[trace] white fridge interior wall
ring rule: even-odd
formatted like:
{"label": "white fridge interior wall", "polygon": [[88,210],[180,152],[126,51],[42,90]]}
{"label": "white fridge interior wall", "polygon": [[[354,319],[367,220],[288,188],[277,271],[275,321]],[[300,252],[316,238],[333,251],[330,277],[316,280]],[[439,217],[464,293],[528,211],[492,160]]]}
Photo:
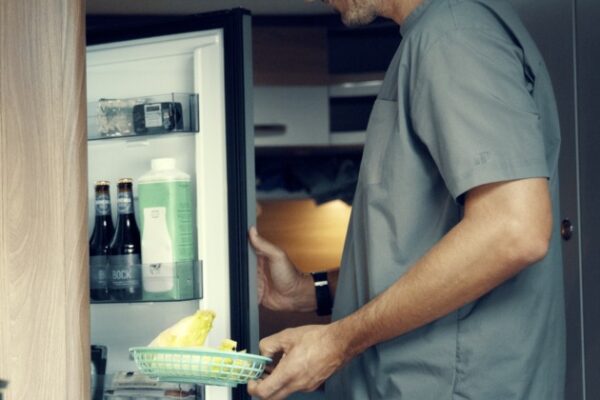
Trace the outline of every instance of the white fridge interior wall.
{"label": "white fridge interior wall", "polygon": [[[229,252],[228,227],[223,37],[220,29],[88,47],[87,57],[87,87],[88,103],[103,98],[130,98],[177,92],[199,94],[199,134],[176,134],[89,141],[89,222],[91,231],[93,223],[93,184],[98,179],[110,179],[112,184],[112,202],[116,199],[115,181],[121,177],[138,178],[150,168],[150,159],[158,157],[175,157],[178,167],[195,178],[198,252],[203,264],[203,298],[200,302],[200,307],[214,310],[217,314],[208,344],[215,344],[230,334]],[[193,313],[199,306],[197,301],[157,304],[94,304],[91,309],[92,343],[108,345],[108,374],[117,370],[135,370],[127,351],[129,347],[145,345],[160,331],[184,316]],[[225,389],[208,388],[207,393],[220,391]]]}

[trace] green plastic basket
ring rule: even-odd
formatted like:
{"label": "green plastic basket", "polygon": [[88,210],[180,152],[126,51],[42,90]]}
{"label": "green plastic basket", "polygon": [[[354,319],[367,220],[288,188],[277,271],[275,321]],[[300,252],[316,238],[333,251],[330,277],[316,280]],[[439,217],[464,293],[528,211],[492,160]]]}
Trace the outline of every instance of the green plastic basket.
{"label": "green plastic basket", "polygon": [[251,354],[202,348],[144,347],[133,347],[130,351],[139,370],[146,375],[156,378],[160,381],[234,387],[260,377],[265,369],[266,364],[271,362],[271,358]]}

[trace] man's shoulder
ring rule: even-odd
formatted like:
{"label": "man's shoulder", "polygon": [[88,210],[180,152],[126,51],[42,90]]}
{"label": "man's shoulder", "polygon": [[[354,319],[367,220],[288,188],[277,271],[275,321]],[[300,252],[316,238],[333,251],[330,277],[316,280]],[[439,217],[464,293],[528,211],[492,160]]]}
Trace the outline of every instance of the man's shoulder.
{"label": "man's shoulder", "polygon": [[[434,6],[427,10],[419,24],[404,39],[406,48],[411,48],[408,52],[413,56],[417,54],[426,54],[430,49],[439,47],[441,45],[447,48],[454,46],[462,46],[466,44],[476,48],[495,50],[499,48],[498,43],[508,48],[514,46],[514,41],[507,26],[512,25],[518,18],[508,3],[504,0],[431,0]],[[486,46],[492,42],[494,46]]]}
{"label": "man's shoulder", "polygon": [[505,22],[506,10],[510,10],[510,5],[504,0],[433,0],[433,6],[427,11],[417,27],[407,40],[415,39],[419,40],[424,36],[434,39],[451,36],[459,32],[463,35],[476,35],[484,33],[492,34],[497,33],[501,35],[505,34]]}

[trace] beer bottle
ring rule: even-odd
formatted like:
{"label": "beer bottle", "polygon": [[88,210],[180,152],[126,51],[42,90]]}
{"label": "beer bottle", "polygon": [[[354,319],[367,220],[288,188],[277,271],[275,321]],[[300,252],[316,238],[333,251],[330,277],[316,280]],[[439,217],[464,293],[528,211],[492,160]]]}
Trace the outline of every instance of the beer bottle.
{"label": "beer bottle", "polygon": [[134,211],[134,203],[132,187],[132,179],[126,178],[118,180],[118,196],[117,203],[118,209],[117,228],[109,248],[109,262],[110,266],[109,285],[110,295],[116,300],[125,301],[138,300],[142,299],[141,274],[141,257],[140,234],[136,221]]}
{"label": "beer bottle", "polygon": [[92,300],[108,300],[110,297],[108,291],[108,249],[114,234],[114,229],[111,212],[110,193],[110,183],[107,181],[97,181],[95,187],[95,221],[93,231],[89,242],[90,270],[90,296]]}

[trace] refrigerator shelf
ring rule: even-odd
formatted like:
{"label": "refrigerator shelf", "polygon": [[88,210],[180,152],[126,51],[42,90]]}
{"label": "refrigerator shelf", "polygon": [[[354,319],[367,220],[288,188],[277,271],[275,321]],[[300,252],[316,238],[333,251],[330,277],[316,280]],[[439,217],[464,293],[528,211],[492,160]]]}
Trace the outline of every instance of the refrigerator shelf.
{"label": "refrigerator shelf", "polygon": [[130,274],[131,279],[142,288],[140,298],[131,298],[115,295],[114,286],[108,291],[109,298],[105,299],[91,298],[90,302],[94,304],[164,302],[171,302],[197,300],[202,299],[202,260],[185,262],[154,264],[136,264],[121,268],[110,267],[106,274],[109,278],[113,271]]}
{"label": "refrigerator shelf", "polygon": [[189,384],[181,384],[169,382],[159,382],[156,378],[151,378],[138,372],[128,371],[117,371],[113,374],[108,374],[102,377],[107,384],[102,396],[95,400],[137,400],[141,399],[148,400],[177,400],[196,400],[198,391],[195,385]]}
{"label": "refrigerator shelf", "polygon": [[88,140],[102,140],[126,137],[144,137],[160,135],[170,135],[183,132],[194,133],[199,132],[199,94],[183,93],[170,93],[157,95],[126,98],[105,98],[88,103],[88,115],[87,119],[88,133]]}

